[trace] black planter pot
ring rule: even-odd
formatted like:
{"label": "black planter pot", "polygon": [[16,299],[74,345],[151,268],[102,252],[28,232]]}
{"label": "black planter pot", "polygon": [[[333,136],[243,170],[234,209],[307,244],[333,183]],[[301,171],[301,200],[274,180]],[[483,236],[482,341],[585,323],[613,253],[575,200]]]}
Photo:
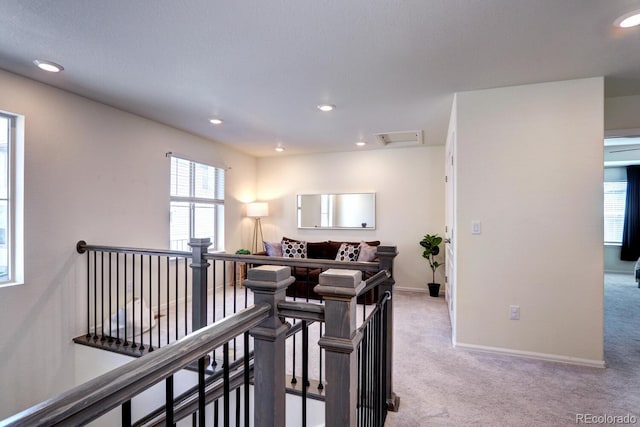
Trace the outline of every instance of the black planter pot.
{"label": "black planter pot", "polygon": [[429,293],[430,296],[433,297],[438,297],[439,295],[440,284],[438,283],[428,283]]}

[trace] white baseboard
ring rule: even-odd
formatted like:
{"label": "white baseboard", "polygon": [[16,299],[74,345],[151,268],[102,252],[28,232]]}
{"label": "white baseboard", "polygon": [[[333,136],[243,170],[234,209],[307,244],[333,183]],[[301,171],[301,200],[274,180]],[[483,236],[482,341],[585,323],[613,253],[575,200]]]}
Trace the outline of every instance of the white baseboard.
{"label": "white baseboard", "polygon": [[603,271],[605,272],[603,273],[625,274],[634,276],[633,275],[635,274],[635,271],[623,270],[614,270],[608,269]]}
{"label": "white baseboard", "polygon": [[393,289],[394,292],[398,291],[401,292],[413,292],[424,293],[428,293],[428,289],[426,288],[422,288],[404,287],[394,286]]}
{"label": "white baseboard", "polygon": [[516,350],[503,348],[484,346],[472,344],[468,344],[457,342],[454,347],[466,350],[479,351],[489,353],[519,357],[546,361],[576,365],[597,368],[606,368],[606,362],[602,360],[587,359],[551,354]]}

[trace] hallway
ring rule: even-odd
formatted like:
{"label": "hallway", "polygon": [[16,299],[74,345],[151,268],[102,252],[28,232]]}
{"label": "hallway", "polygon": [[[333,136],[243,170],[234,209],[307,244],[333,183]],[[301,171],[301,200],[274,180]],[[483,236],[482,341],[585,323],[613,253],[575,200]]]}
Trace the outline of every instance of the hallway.
{"label": "hallway", "polygon": [[575,425],[578,414],[640,417],[640,394],[637,389],[640,379],[640,292],[632,275],[608,274],[605,279],[605,351],[606,369],[593,368],[455,349],[450,345],[450,326],[444,298],[431,298],[421,293],[398,292],[394,295],[395,335],[395,356],[394,387],[401,400],[399,413],[389,413],[385,426],[392,427],[442,426],[564,426]]}

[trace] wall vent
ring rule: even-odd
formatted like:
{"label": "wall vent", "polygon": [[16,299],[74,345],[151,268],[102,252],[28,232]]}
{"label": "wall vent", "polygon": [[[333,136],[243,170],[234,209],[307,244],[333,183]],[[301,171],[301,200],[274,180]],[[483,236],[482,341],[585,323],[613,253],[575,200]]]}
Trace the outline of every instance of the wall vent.
{"label": "wall vent", "polygon": [[375,134],[378,141],[385,146],[390,147],[402,147],[420,145],[424,144],[422,129],[417,131],[404,131],[388,132]]}

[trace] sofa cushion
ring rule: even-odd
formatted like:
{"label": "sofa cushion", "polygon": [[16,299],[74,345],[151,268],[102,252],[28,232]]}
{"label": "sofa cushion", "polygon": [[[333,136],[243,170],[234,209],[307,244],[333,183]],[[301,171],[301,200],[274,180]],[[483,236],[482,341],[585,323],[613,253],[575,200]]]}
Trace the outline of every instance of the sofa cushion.
{"label": "sofa cushion", "polygon": [[265,241],[263,242],[265,247],[267,256],[274,256],[281,257],[283,256],[282,249],[282,242],[269,242]]}
{"label": "sofa cushion", "polygon": [[375,260],[377,251],[377,247],[368,244],[364,241],[360,243],[360,249],[358,257],[358,262],[371,262]]}
{"label": "sofa cushion", "polygon": [[[351,242],[333,241],[329,241],[329,248],[326,259],[335,259],[335,258],[342,243],[346,243],[354,245],[360,245],[360,242]],[[376,246],[380,245],[380,241],[368,241],[367,244],[371,246]]]}
{"label": "sofa cushion", "polygon": [[339,249],[335,258],[336,261],[350,261],[352,262],[357,261],[360,249],[360,244],[356,245],[347,243],[342,243]]}
{"label": "sofa cushion", "polygon": [[[323,241],[319,242],[307,242],[307,258],[318,259],[332,259],[335,257],[335,253],[331,258],[328,254],[329,252],[329,246],[327,241]],[[295,239],[284,237],[281,239],[284,241],[299,242],[303,241]]]}
{"label": "sofa cushion", "polygon": [[307,258],[307,243],[303,241],[282,240],[282,256],[292,258]]}

